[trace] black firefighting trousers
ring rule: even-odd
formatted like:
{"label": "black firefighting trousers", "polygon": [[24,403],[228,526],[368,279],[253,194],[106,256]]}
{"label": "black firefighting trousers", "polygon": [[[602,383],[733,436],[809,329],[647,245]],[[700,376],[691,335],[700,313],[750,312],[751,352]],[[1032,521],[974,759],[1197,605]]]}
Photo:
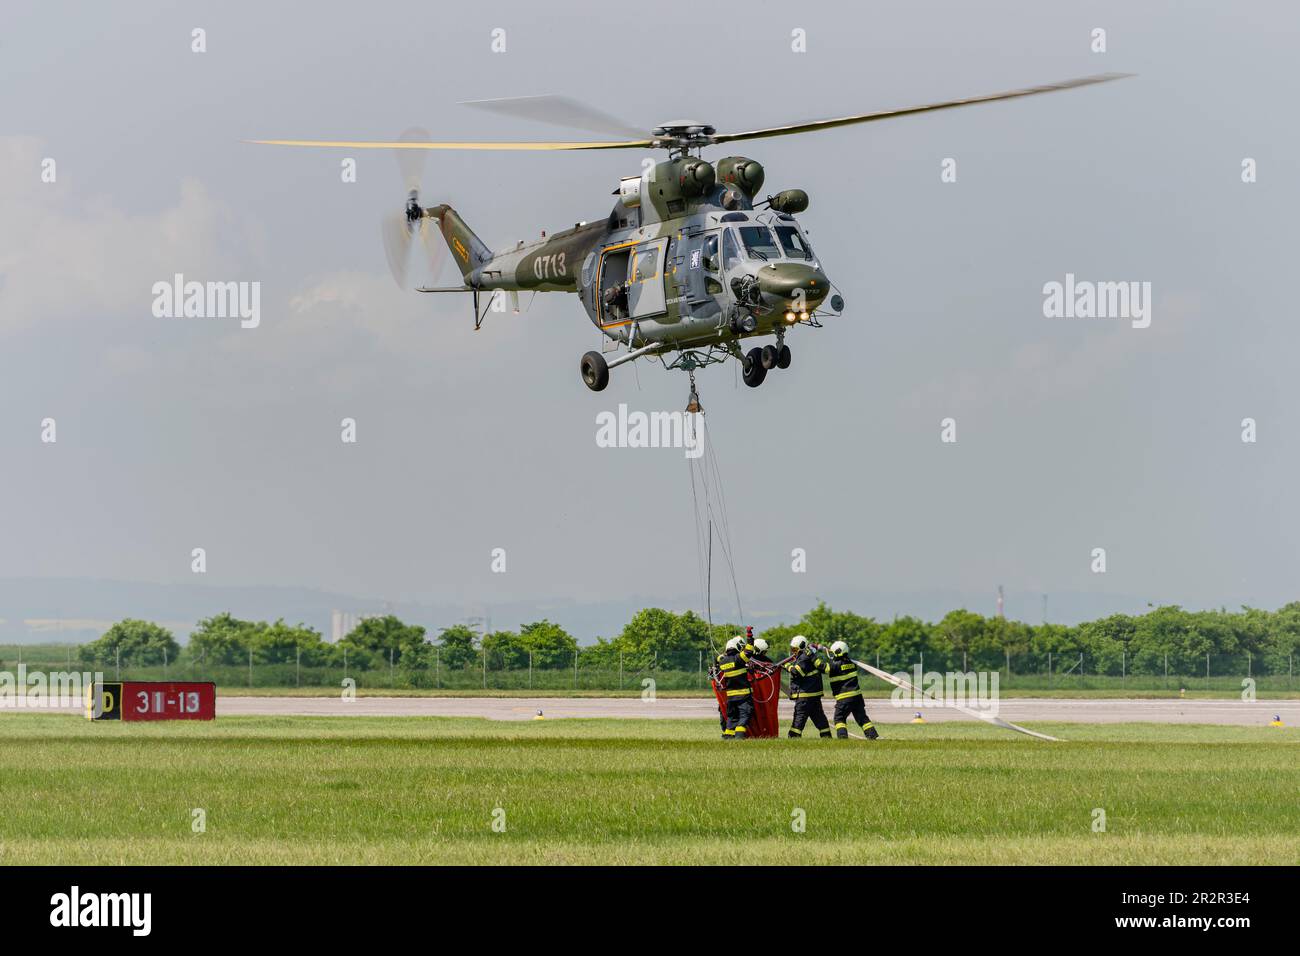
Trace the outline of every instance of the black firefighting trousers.
{"label": "black firefighting trousers", "polygon": [[836,701],[834,711],[835,732],[838,738],[845,738],[849,737],[847,721],[850,715],[858,722],[868,739],[873,739],[879,736],[865,709],[864,699],[860,694],[852,697]]}
{"label": "black firefighting trousers", "polygon": [[821,696],[812,698],[799,698],[794,701],[794,714],[791,727],[788,732],[788,737],[801,737],[806,721],[810,718],[822,737],[830,737],[831,733],[829,723],[823,709]]}
{"label": "black firefighting trousers", "polygon": [[748,725],[753,715],[752,695],[747,694],[727,698],[727,713],[726,725],[723,731],[723,737],[727,739],[736,738],[746,738],[748,730]]}

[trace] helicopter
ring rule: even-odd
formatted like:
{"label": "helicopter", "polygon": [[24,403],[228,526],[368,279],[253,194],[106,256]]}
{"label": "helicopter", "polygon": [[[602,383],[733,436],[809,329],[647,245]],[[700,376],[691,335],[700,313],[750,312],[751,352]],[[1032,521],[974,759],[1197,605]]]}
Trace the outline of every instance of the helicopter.
{"label": "helicopter", "polygon": [[[1093,85],[1132,75],[1107,73],[968,98],[724,134],[702,120],[663,121],[646,133],[595,108],[569,98],[547,95],[471,101],[463,105],[620,137],[593,142],[434,142],[424,130],[410,129],[396,141],[252,140],[261,145],[395,150],[408,189],[404,210],[385,218],[382,233],[391,272],[403,288],[412,239],[418,232],[436,263],[444,254],[431,243],[429,225],[435,226],[462,276],[461,286],[417,287],[421,293],[466,293],[471,296],[476,331],[490,310],[507,295],[517,313],[519,292],[576,293],[588,317],[617,354],[588,350],[578,364],[582,380],[592,392],[606,389],[612,369],[643,357],[657,357],[665,368],[687,370],[692,385],[687,411],[700,411],[694,370],[733,359],[740,362],[744,384],[758,388],[769,371],[791,366],[787,334],[797,326],[822,327],[822,319],[845,314],[845,300],[831,280],[797,216],[809,209],[809,194],[795,187],[765,193],[766,171],[757,160],[733,154],[711,162],[703,158],[703,149],[736,142],[819,131],[844,126]],[[420,205],[422,157],[432,150],[610,150],[666,150],[664,161],[645,160],[640,174],[620,178],[610,214],[497,252],[488,247],[450,204]],[[774,341],[745,350],[742,342],[770,335]]]}

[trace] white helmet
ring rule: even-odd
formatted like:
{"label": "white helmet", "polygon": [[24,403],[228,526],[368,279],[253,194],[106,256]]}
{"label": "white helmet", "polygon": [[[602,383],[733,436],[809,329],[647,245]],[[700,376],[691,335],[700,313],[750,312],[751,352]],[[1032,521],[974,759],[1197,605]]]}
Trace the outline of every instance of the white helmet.
{"label": "white helmet", "polygon": [[792,649],[801,650],[805,648],[808,643],[806,638],[801,635],[795,635],[790,642],[790,646]]}
{"label": "white helmet", "polygon": [[734,650],[744,644],[744,638],[740,636],[736,636],[727,641],[726,646],[726,650]]}
{"label": "white helmet", "polygon": [[759,638],[754,641],[754,647],[760,652],[766,652],[770,646],[765,639]]}
{"label": "white helmet", "polygon": [[830,649],[832,655],[839,656],[846,655],[850,649],[844,641],[836,641],[831,644]]}

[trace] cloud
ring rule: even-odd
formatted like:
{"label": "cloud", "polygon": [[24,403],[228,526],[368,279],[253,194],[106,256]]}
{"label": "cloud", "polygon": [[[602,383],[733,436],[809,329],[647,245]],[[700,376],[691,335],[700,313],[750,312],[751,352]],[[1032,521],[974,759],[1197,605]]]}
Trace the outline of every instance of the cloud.
{"label": "cloud", "polygon": [[55,165],[56,182],[42,183],[42,142],[31,136],[0,137],[0,201],[6,221],[0,235],[0,335],[46,321],[91,321],[113,315],[150,317],[152,283],[179,273],[237,278],[250,270],[242,251],[252,239],[251,228],[241,223],[195,179],[182,179],[173,203],[156,212],[132,214],[115,207],[108,197],[81,197]]}

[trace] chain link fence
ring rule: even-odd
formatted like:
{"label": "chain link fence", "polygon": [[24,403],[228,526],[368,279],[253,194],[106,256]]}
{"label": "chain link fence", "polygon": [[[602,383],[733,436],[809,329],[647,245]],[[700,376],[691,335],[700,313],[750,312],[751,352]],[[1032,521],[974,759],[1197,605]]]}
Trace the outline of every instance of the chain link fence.
{"label": "chain link fence", "polygon": [[[212,680],[229,693],[241,688],[341,688],[348,679],[359,689],[390,690],[643,692],[651,679],[655,690],[709,692],[707,672],[712,652],[688,651],[637,661],[580,648],[564,666],[494,666],[490,655],[477,654],[475,663],[448,667],[436,647],[427,666],[409,667],[399,661],[360,667],[344,662],[327,666],[305,664],[301,661],[270,663],[251,658],[246,664],[212,664],[182,655],[178,662],[138,662],[124,657],[106,665],[82,663],[73,647],[11,645],[0,648],[0,670],[15,670],[20,662],[30,671],[102,671],[106,678],[144,680]],[[1291,691],[1297,688],[1294,654],[1278,655],[1276,660],[1248,654],[1185,656],[1144,654],[1134,658],[1121,649],[1103,656],[1078,652],[1052,653],[1004,653],[999,661],[986,654],[919,655],[912,661],[868,651],[859,657],[891,673],[940,672],[998,672],[1001,690],[1208,691],[1241,693],[1248,678],[1261,691]]]}

